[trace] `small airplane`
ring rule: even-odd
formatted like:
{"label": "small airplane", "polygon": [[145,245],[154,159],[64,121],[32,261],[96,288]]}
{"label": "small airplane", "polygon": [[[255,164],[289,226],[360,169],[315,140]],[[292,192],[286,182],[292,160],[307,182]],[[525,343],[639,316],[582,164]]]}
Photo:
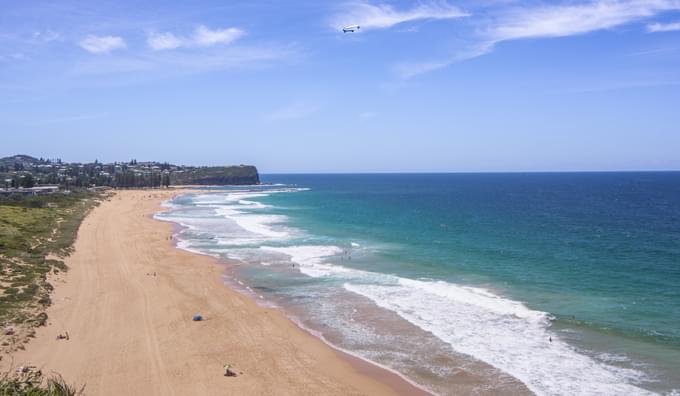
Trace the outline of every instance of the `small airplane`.
{"label": "small airplane", "polygon": [[360,27],[359,25],[349,25],[351,26],[347,26],[342,29],[344,34],[345,33],[352,32],[352,33],[357,31],[361,28]]}

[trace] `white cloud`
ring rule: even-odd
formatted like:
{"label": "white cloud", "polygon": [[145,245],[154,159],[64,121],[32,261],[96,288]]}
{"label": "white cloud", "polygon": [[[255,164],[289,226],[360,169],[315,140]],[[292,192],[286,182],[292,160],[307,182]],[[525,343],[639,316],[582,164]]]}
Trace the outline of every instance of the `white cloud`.
{"label": "white cloud", "polygon": [[665,11],[680,9],[680,1],[674,0],[601,0],[577,4],[547,6],[525,9],[515,9],[506,14],[500,24],[491,28],[488,33],[492,41],[497,42],[526,38],[557,37],[571,36],[611,28],[641,20]]}
{"label": "white cloud", "polygon": [[165,33],[152,33],[148,36],[147,41],[147,45],[154,50],[159,50],[174,49],[179,47],[183,45],[183,40],[179,38],[172,33],[167,32]]}
{"label": "white cloud", "polygon": [[317,112],[320,108],[319,106],[301,102],[294,102],[294,103],[284,106],[269,113],[264,116],[264,120],[273,121],[289,120],[305,118]]}
{"label": "white cloud", "polygon": [[90,35],[85,38],[79,42],[80,46],[87,51],[96,54],[103,54],[108,53],[113,50],[126,48],[126,44],[124,40],[120,37],[116,36],[98,36]]}
{"label": "white cloud", "polygon": [[243,31],[237,28],[231,28],[211,30],[201,24],[196,30],[194,34],[194,41],[197,45],[204,46],[212,46],[218,44],[228,44],[240,38],[244,33]]}
{"label": "white cloud", "polygon": [[431,1],[419,5],[411,9],[402,11],[396,10],[391,6],[387,4],[380,4],[374,5],[367,2],[354,2],[346,4],[343,12],[333,18],[332,23],[333,28],[339,28],[343,26],[358,24],[363,29],[372,29],[370,28],[382,29],[389,28],[395,25],[407,22],[419,20],[449,19],[462,17],[470,15],[458,8],[451,5],[444,1],[437,2]]}
{"label": "white cloud", "polygon": [[664,24],[658,23],[648,24],[647,28],[649,32],[661,32],[680,31],[680,22],[675,22],[673,23]]}
{"label": "white cloud", "polygon": [[154,50],[163,50],[174,49],[182,47],[208,47],[220,44],[226,45],[235,41],[246,33],[242,30],[234,27],[221,29],[216,29],[212,30],[203,25],[199,25],[191,36],[187,37],[178,36],[170,32],[160,33],[151,33],[147,38],[147,43],[150,48]]}

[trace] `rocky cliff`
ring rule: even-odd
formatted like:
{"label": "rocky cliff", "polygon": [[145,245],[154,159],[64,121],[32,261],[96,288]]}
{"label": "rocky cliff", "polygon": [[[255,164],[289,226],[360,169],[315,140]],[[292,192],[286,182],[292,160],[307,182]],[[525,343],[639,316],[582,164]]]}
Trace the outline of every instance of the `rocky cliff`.
{"label": "rocky cliff", "polygon": [[170,183],[173,185],[244,185],[259,184],[259,175],[256,167],[248,165],[242,165],[238,166],[210,167],[198,167],[170,173]]}

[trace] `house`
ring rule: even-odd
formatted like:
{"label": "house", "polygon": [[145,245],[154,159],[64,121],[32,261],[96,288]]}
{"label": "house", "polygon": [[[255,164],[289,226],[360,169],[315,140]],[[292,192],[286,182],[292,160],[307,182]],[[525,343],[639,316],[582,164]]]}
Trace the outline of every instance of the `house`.
{"label": "house", "polygon": [[59,185],[41,185],[36,187],[26,188],[16,188],[0,189],[0,195],[18,195],[29,196],[49,194],[55,193],[59,191]]}

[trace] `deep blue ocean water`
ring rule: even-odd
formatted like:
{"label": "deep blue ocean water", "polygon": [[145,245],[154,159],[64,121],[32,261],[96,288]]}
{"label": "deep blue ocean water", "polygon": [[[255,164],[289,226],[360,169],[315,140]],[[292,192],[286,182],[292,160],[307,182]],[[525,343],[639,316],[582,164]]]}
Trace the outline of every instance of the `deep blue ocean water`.
{"label": "deep blue ocean water", "polygon": [[[231,272],[252,294],[284,306],[305,325],[338,346],[389,367],[439,393],[447,393],[446,382],[453,374],[448,358],[482,362],[492,368],[484,376],[510,375],[538,394],[621,394],[668,393],[680,388],[680,172],[651,173],[418,174],[314,175],[262,175],[263,186],[176,198],[169,213],[160,216],[189,227],[179,235],[182,247],[244,262]],[[431,358],[434,351],[443,351],[448,357]]]}

